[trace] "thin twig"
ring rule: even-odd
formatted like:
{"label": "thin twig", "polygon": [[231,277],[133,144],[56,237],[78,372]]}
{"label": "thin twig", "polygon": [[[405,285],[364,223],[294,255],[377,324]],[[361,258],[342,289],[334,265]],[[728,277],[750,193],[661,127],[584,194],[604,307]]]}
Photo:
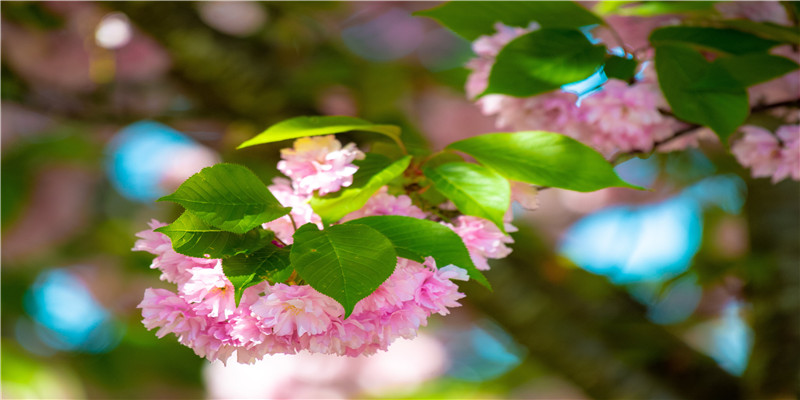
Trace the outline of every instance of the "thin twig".
{"label": "thin twig", "polygon": [[750,113],[755,113],[770,110],[775,108],[786,107],[800,107],[800,99],[793,99],[795,100],[790,100],[776,103],[760,105],[752,108]]}

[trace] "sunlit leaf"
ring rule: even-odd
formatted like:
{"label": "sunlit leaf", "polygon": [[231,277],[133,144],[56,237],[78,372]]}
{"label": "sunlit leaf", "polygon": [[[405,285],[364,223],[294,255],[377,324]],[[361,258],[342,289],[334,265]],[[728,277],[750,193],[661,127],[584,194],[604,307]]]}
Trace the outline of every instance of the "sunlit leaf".
{"label": "sunlit leaf", "polygon": [[583,192],[593,191],[609,187],[620,187],[639,188],[624,181],[618,177],[610,163],[600,154],[593,149],[571,138],[561,134],[538,131],[485,134],[453,143],[447,148],[464,152],[472,156],[486,166],[509,179],[544,186],[556,187]]}
{"label": "sunlit leaf", "polygon": [[325,135],[354,131],[366,131],[386,135],[399,144],[401,132],[399,127],[392,125],[379,125],[357,118],[346,116],[303,116],[286,120],[271,126],[263,132],[241,144],[238,148],[243,148],[256,145],[303,137]]}
{"label": "sunlit leaf", "polygon": [[601,14],[614,14],[628,16],[634,16],[647,17],[670,14],[710,14],[715,12],[714,5],[715,1],[603,1],[594,9]]}
{"label": "sunlit leaf", "polygon": [[424,168],[424,174],[431,180],[438,191],[453,202],[462,213],[483,218],[493,222],[500,230],[505,232],[503,218],[510,205],[510,184],[506,178],[491,170],[476,164],[461,162],[454,162],[441,165],[434,168]]}
{"label": "sunlit leaf", "polygon": [[172,201],[180,204],[207,223],[220,229],[236,233],[244,233],[258,226],[287,214],[291,210],[282,206],[257,176],[244,166],[233,164],[219,164],[205,168],[185,181],[173,194],[160,198],[159,201]]}

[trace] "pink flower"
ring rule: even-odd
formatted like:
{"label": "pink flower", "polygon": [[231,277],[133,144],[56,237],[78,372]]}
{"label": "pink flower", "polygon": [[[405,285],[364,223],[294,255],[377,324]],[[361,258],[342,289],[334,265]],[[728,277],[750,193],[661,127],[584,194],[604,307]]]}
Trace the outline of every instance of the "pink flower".
{"label": "pink flower", "polygon": [[273,334],[280,336],[287,336],[298,337],[309,334],[313,335],[325,332],[330,326],[332,321],[344,314],[344,310],[337,302],[306,285],[290,286],[283,284],[277,284],[272,287],[269,295],[260,299],[251,307],[251,311],[262,320],[262,326],[271,329]]}
{"label": "pink flower", "polygon": [[143,323],[148,330],[158,328],[156,335],[160,338],[170,333],[174,333],[178,338],[179,342],[193,349],[197,355],[213,361],[217,359],[224,361],[228,359],[235,349],[229,336],[227,324],[208,317],[197,314],[191,305],[178,295],[173,292],[163,289],[154,289],[150,288],[145,291],[144,299],[137,307],[142,309]]}
{"label": "pink flower", "polygon": [[411,198],[406,195],[393,196],[387,193],[387,189],[385,186],[380,190],[374,194],[362,208],[347,215],[342,220],[343,222],[367,216],[390,215],[399,215],[422,219],[426,218],[427,214],[413,204]]}
{"label": "pink flower", "polygon": [[149,288],[145,290],[143,301],[136,307],[142,309],[143,321],[144,326],[149,330],[157,328],[156,336],[160,338],[170,333],[176,334],[179,338],[184,336],[193,337],[197,336],[198,332],[205,328],[206,323],[205,319],[194,316],[190,309],[189,304],[175,293],[165,289],[159,289]]}
{"label": "pink flower", "polygon": [[266,281],[245,290],[234,315],[228,322],[232,341],[236,344],[237,362],[251,364],[260,359],[266,354],[294,354],[295,350],[291,338],[273,335],[271,328],[263,328],[261,319],[253,313],[252,306],[270,292],[270,287]]}
{"label": "pink flower", "polygon": [[744,18],[758,22],[770,22],[781,25],[790,25],[791,21],[783,5],[777,2],[719,2],[713,6],[725,17],[729,19],[734,18]]}
{"label": "pink flower", "polygon": [[151,264],[151,269],[158,269],[162,272],[160,279],[166,281],[179,284],[184,282],[190,278],[189,269],[194,268],[212,268],[220,261],[216,259],[207,259],[190,257],[177,253],[173,250],[172,244],[168,236],[152,230],[168,225],[152,219],[149,225],[151,229],[139,232],[135,235],[141,239],[137,240],[132,250],[135,251],[145,251],[157,256]]}
{"label": "pink flower", "polygon": [[210,323],[208,327],[203,333],[199,335],[190,342],[185,343],[182,341],[180,342],[193,349],[198,356],[206,358],[211,361],[219,360],[225,363],[231,356],[236,349],[232,342],[228,333],[229,327],[226,323],[222,322]]}
{"label": "pink flower", "polygon": [[497,115],[496,124],[497,128],[510,128],[516,131],[533,130],[542,130],[566,134],[579,140],[584,134],[584,129],[579,124],[578,118],[577,95],[558,90],[527,98],[518,98],[502,95],[487,95],[478,100],[476,104],[480,106],[484,115]]}
{"label": "pink flower", "polygon": [[491,222],[484,219],[472,216],[459,216],[454,221],[454,225],[445,224],[452,228],[463,240],[476,267],[481,270],[486,270],[490,269],[486,258],[505,258],[512,250],[505,245],[513,242],[513,239],[506,235]]}
{"label": "pink flower", "polygon": [[398,263],[393,274],[370,295],[358,302],[354,309],[353,315],[358,315],[363,313],[402,307],[403,303],[414,299],[415,293],[425,277],[414,274],[422,269],[420,264],[403,258],[398,258]]}
{"label": "pink flower", "polygon": [[530,211],[538,209],[539,205],[538,191],[535,186],[526,183],[514,181],[510,181],[511,187],[511,198],[512,202],[518,202],[522,208]]}
{"label": "pink flower", "polygon": [[223,274],[221,263],[219,263],[213,268],[191,268],[188,271],[191,276],[189,280],[179,286],[179,292],[186,301],[191,304],[195,313],[222,321],[224,321],[234,313],[236,306],[234,299],[234,289],[227,277]]}
{"label": "pink flower", "polygon": [[382,349],[387,348],[390,343],[398,338],[403,338],[410,339],[416,336],[420,326],[426,326],[429,312],[415,302],[405,302],[402,308],[396,309],[383,314],[380,320],[381,321],[380,328],[382,330],[379,337],[381,338],[380,344]]}
{"label": "pink flower", "polygon": [[800,181],[800,125],[785,125],[778,128],[776,132],[777,137],[783,142],[780,152],[780,162],[776,170],[772,180],[775,183],[780,181],[787,177],[791,177],[792,180]]}
{"label": "pink flower", "polygon": [[376,330],[371,316],[362,320],[354,316],[352,316],[343,321],[339,319],[333,321],[329,329],[322,333],[315,335],[310,335],[300,338],[301,348],[307,349],[311,352],[329,354],[355,356],[366,355],[374,353],[378,348],[375,342],[376,338]]}
{"label": "pink flower", "polygon": [[629,86],[626,82],[616,79],[609,79],[600,91],[592,94],[583,99],[580,108],[580,118],[592,130],[591,145],[604,154],[611,154],[615,152],[648,151],[652,150],[654,143],[672,135],[674,122],[657,111],[659,107],[667,107],[657,85],[642,83],[636,83]]}
{"label": "pink flower", "polygon": [[[220,260],[191,258],[174,252],[168,236],[152,231],[163,224],[152,220],[150,230],[140,232],[134,250],[148,251],[156,255],[153,267],[162,270],[162,278],[176,284],[177,292],[161,289],[147,289],[141,304],[144,325],[149,329],[157,329],[158,337],[174,332],[180,343],[193,349],[196,354],[211,360],[227,360],[236,352],[238,362],[251,363],[267,354],[292,354],[304,350],[320,353],[357,356],[384,350],[397,338],[413,338],[432,313],[447,314],[450,307],[457,307],[463,295],[452,280],[467,280],[466,271],[454,266],[437,269],[432,257],[423,264],[399,258],[394,272],[377,290],[359,302],[350,316],[344,320],[344,309],[337,301],[314,290],[311,286],[261,283],[245,290],[238,306],[234,300],[234,287],[224,273]],[[348,147],[343,149],[332,137],[296,141],[295,148],[284,152],[283,169],[293,180],[276,179],[269,188],[281,204],[292,208],[290,215],[298,225],[310,222],[321,226],[321,221],[308,204],[314,190],[336,190],[351,183],[355,166],[347,165],[361,153]],[[402,215],[426,219],[427,214],[414,205],[408,195],[392,196],[383,187],[362,209],[348,215],[345,220],[370,215]],[[497,228],[484,226],[482,220],[475,218],[474,227],[465,227],[469,218],[463,217],[458,226],[472,241],[472,251],[480,257],[494,257],[504,251],[491,241],[497,239],[500,247],[511,238],[496,238]],[[284,217],[263,226],[274,231],[279,239],[290,244],[294,230],[291,218]],[[316,186],[315,179],[326,184]],[[338,179],[339,183],[327,185]]]}
{"label": "pink flower", "polygon": [[742,126],[741,131],[745,134],[742,138],[734,142],[731,147],[731,152],[736,158],[741,165],[751,168],[752,177],[765,177],[774,175],[780,163],[780,145],[776,137],[771,133],[763,128],[755,126]]}
{"label": "pink flower", "polygon": [[449,314],[448,308],[461,306],[457,301],[466,296],[459,292],[456,284],[452,282],[453,279],[465,281],[469,279],[466,270],[452,265],[440,269],[436,269],[434,260],[428,259],[425,264],[431,265],[430,274],[419,287],[416,293],[415,298],[416,303],[430,312],[445,315]]}
{"label": "pink flower", "polygon": [[341,143],[331,135],[326,136],[306,137],[295,140],[293,148],[280,150],[282,159],[276,167],[284,174],[292,179],[292,185],[298,194],[310,194],[318,190],[320,195],[337,191],[342,187],[346,187],[352,185],[352,176],[359,168],[351,163],[355,160],[365,158],[364,153],[357,149],[353,143],[342,148]]}
{"label": "pink flower", "polygon": [[293,243],[293,236],[295,229],[292,223],[292,218],[298,227],[310,222],[316,224],[321,230],[323,226],[320,217],[314,213],[308,202],[311,197],[309,194],[297,194],[288,180],[280,178],[273,178],[273,184],[268,187],[270,191],[283,206],[292,208],[291,213],[291,219],[288,215],[282,217],[264,224],[263,227],[273,231],[278,239],[288,244]]}

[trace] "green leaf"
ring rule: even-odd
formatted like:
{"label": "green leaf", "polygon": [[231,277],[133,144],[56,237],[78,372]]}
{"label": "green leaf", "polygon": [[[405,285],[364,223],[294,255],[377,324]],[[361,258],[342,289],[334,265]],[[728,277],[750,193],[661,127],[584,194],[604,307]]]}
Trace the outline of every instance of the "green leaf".
{"label": "green leaf", "polygon": [[401,131],[399,127],[392,125],[378,125],[365,120],[346,116],[303,116],[286,120],[271,126],[265,131],[241,144],[239,149],[256,145],[303,137],[325,135],[354,131],[364,131],[382,134],[387,136],[403,147],[400,137]]}
{"label": "green leaf", "polygon": [[605,56],[605,47],[601,45],[593,45],[580,31],[560,29],[543,29],[520,36],[508,43],[499,53],[491,70],[486,91],[481,95],[497,93],[520,97],[526,97],[558,89],[563,85],[586,79],[602,66]]}
{"label": "green leaf", "polygon": [[254,251],[268,244],[274,235],[270,232],[259,228],[249,231],[244,234],[238,234],[221,230],[210,225],[189,211],[185,211],[179,218],[169,225],[155,229],[155,231],[165,234],[171,239],[174,251],[192,257],[206,258],[206,254],[211,258],[223,258]]}
{"label": "green leaf", "polygon": [[[748,32],[763,38],[800,46],[800,31],[795,27],[789,27],[767,22],[762,23],[749,20],[742,19],[740,20],[729,20],[721,21],[723,25],[746,32]],[[798,2],[791,2],[794,4],[798,4]]]}
{"label": "green leaf", "polygon": [[636,72],[636,68],[638,65],[637,61],[634,59],[627,58],[614,55],[611,55],[606,57],[605,65],[603,66],[605,75],[610,79],[613,78],[628,81],[633,78]]}
{"label": "green leaf", "polygon": [[433,221],[403,216],[391,215],[387,216],[371,216],[350,221],[344,224],[357,224],[369,226],[386,236],[393,244],[398,256],[422,263],[425,257],[431,256],[435,259],[437,267],[441,268],[451,264],[465,269],[470,277],[491,290],[491,286],[483,274],[474,266],[468,251],[461,238],[449,227]]}
{"label": "green leaf", "polygon": [[[359,168],[353,176],[353,181],[349,188],[362,188],[368,183],[371,178],[385,169],[392,164],[393,161],[390,158],[380,154],[370,153],[365,153],[365,158],[361,160],[354,160],[353,164]],[[322,197],[334,197],[337,195],[333,194],[331,195]]]}
{"label": "green leaf", "polygon": [[721,69],[717,69],[714,79],[715,84],[695,89],[695,85],[707,76],[712,69],[711,65],[699,51],[686,46],[664,45],[656,48],[655,63],[660,87],[674,114],[680,119],[710,127],[720,138],[722,142],[726,143],[728,136],[736,130],[747,118],[749,111],[748,99],[746,90],[736,83],[736,80]]}
{"label": "green leaf", "polygon": [[497,225],[500,230],[505,232],[503,218],[510,205],[510,184],[505,178],[493,171],[476,164],[461,162],[443,164],[434,168],[424,168],[424,174],[431,180],[438,191],[452,201],[462,213],[487,219]]}
{"label": "green leaf", "polygon": [[721,87],[723,83],[719,82],[720,77],[732,77],[740,87],[748,87],[780,77],[798,68],[798,64],[790,59],[776,55],[755,53],[739,56],[720,57],[715,60],[704,78],[694,84],[691,88],[695,90]]}
{"label": "green leaf", "polygon": [[240,165],[224,163],[205,168],[188,179],[172,194],[161,198],[157,201],[172,201],[180,204],[207,223],[223,230],[241,234],[289,213],[290,209],[282,206],[258,177],[245,167]]}
{"label": "green leaf", "polygon": [[780,43],[778,42],[760,37],[749,33],[734,29],[706,27],[680,26],[666,26],[652,32],[649,39],[650,43],[654,46],[675,45],[688,45],[702,49],[717,51],[737,55],[752,53],[764,53]]}
{"label": "green leaf", "polygon": [[252,286],[256,285],[265,280],[270,280],[286,270],[291,271],[290,264],[290,248],[282,248],[269,243],[267,246],[251,254],[240,254],[229,258],[223,259],[222,264],[223,272],[235,288],[235,300],[237,307],[245,289]]}
{"label": "green leaf", "polygon": [[614,14],[628,16],[636,16],[647,17],[668,14],[709,14],[715,11],[713,6],[716,1],[653,1],[631,2],[603,1],[597,9],[602,14]]}
{"label": "green leaf", "polygon": [[463,162],[464,158],[457,153],[448,151],[442,151],[432,156],[425,161],[423,165],[429,168],[434,168],[440,165],[448,163],[457,162]]}
{"label": "green leaf", "polygon": [[291,250],[290,259],[300,277],[315,289],[339,302],[345,309],[345,319],[350,315],[358,302],[372,293],[392,274],[397,263],[397,255],[391,241],[382,234],[369,226],[353,224],[331,226],[321,231],[314,225],[309,223],[302,226],[294,233],[294,243]]}
{"label": "green leaf", "polygon": [[[360,169],[354,176],[354,185],[333,194],[335,196],[313,197],[309,203],[316,214],[320,216],[325,223],[334,223],[346,215],[361,208],[376,191],[402,174],[408,167],[412,156],[406,156],[375,173],[373,164],[363,173]],[[356,187],[355,183],[361,184],[362,181],[364,185]]]}
{"label": "green leaf", "polygon": [[533,21],[537,21],[542,28],[574,28],[605,23],[601,19],[588,10],[573,2],[554,2],[550,1],[534,2],[510,1],[452,1],[430,9],[416,12],[413,15],[423,16],[433,18],[452,31],[468,40],[473,41],[482,35],[490,35],[495,33],[495,24],[499,22],[507,26],[526,27]]}
{"label": "green leaf", "polygon": [[463,140],[450,144],[448,148],[469,154],[483,164],[509,179],[544,186],[556,187],[583,192],[587,192],[615,186],[642,189],[625,182],[618,177],[609,163],[593,149],[567,136],[555,133],[536,131],[486,134]]}

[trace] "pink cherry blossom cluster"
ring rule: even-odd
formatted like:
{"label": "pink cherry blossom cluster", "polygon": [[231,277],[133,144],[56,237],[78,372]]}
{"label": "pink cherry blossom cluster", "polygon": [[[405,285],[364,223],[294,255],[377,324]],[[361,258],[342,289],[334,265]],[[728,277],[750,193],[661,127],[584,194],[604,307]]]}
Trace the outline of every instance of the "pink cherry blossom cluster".
{"label": "pink cherry blossom cluster", "polygon": [[[669,137],[679,125],[678,121],[661,113],[658,109],[669,109],[659,89],[653,68],[644,63],[638,79],[631,83],[611,78],[601,88],[578,99],[576,94],[562,90],[558,90],[526,98],[519,98],[496,94],[486,95],[476,101],[484,114],[496,116],[496,127],[517,130],[544,130],[565,134],[590,146],[607,155],[618,152],[651,151],[656,143]],[[510,28],[501,24],[496,24],[497,34],[479,37],[473,44],[473,49],[478,56],[466,65],[473,71],[467,79],[466,92],[469,97],[475,97],[486,89],[490,71],[496,56],[505,45],[517,37],[537,28]]]}
{"label": "pink cherry blossom cluster", "polygon": [[[153,220],[150,229],[140,232],[134,250],[146,251],[156,255],[150,268],[161,270],[161,279],[177,286],[177,290],[148,288],[140,305],[145,328],[157,330],[158,338],[173,332],[181,343],[193,349],[200,356],[225,362],[235,353],[239,362],[251,363],[267,354],[292,354],[304,350],[315,353],[355,356],[385,350],[396,338],[414,338],[431,314],[447,315],[463,296],[453,281],[469,279],[464,269],[451,265],[438,267],[430,256],[422,263],[399,258],[394,273],[373,293],[359,302],[350,316],[345,319],[343,306],[307,285],[271,284],[264,282],[246,289],[237,307],[234,301],[234,288],[223,272],[221,261],[188,257],[175,252],[168,237],[152,230],[165,224]],[[310,222],[321,225],[321,220],[308,205],[313,189],[329,192],[350,183],[357,168],[351,162],[362,154],[352,144],[344,147],[332,136],[297,139],[294,148],[283,151],[279,168],[292,179],[276,179],[269,188],[282,205],[292,208],[291,214],[298,226]],[[500,258],[509,255],[511,239],[490,222],[476,217],[460,216],[449,226],[461,236],[475,264],[482,269],[489,269],[487,258]],[[374,215],[400,215],[423,219],[433,217],[413,204],[408,195],[393,196],[384,188],[373,195],[363,208],[344,217],[343,221]],[[291,244],[294,227],[288,215],[264,225],[265,229],[273,230],[281,241]]]}
{"label": "pink cherry blossom cluster", "polygon": [[322,195],[337,191],[342,187],[349,187],[352,183],[352,176],[358,168],[352,164],[353,160],[364,158],[364,153],[357,149],[353,143],[342,148],[341,143],[332,136],[300,138],[296,140],[293,148],[281,149],[282,160],[277,165],[278,170],[292,179],[292,186],[298,194],[310,194],[317,190]]}
{"label": "pink cherry blossom cluster", "polygon": [[772,182],[776,183],[788,177],[794,180],[800,180],[800,125],[785,125],[780,127],[773,133],[761,127],[753,126],[742,126],[743,137],[733,143],[731,147],[731,151],[741,165],[751,168],[752,177],[771,177]]}

